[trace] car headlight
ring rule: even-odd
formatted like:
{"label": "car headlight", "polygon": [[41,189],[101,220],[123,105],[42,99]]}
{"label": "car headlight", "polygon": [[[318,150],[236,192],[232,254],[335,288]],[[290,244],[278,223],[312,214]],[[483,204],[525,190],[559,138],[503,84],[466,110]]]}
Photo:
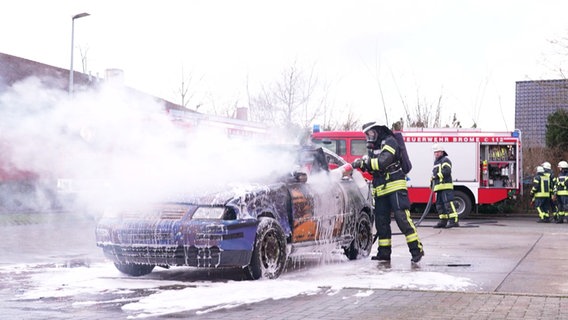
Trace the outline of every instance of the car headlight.
{"label": "car headlight", "polygon": [[198,207],[192,217],[194,219],[222,219],[225,211],[225,207]]}

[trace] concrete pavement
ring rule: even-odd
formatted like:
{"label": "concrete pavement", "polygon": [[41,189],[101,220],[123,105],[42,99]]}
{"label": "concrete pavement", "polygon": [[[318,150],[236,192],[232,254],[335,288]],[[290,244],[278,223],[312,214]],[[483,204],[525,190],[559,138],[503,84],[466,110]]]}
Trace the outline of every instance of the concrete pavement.
{"label": "concrete pavement", "polygon": [[[427,254],[416,268],[409,263],[410,257],[402,236],[394,236],[393,259],[390,266],[392,271],[409,271],[421,270],[441,272],[470,279],[477,286],[466,291],[429,291],[392,289],[346,288],[336,293],[302,296],[282,300],[266,301],[246,306],[204,314],[201,319],[224,319],[228,317],[244,319],[445,319],[568,319],[568,224],[536,224],[536,217],[524,217],[467,219],[461,222],[462,227],[455,229],[434,229],[435,220],[425,220],[418,229]],[[398,231],[393,223],[393,231]]]}
{"label": "concrete pavement", "polygon": [[[344,288],[338,291],[326,290],[320,294],[296,296],[288,299],[271,300],[203,313],[193,311],[163,316],[158,318],[228,319],[353,319],[568,319],[568,224],[548,224],[536,223],[536,217],[495,217],[489,216],[461,221],[461,227],[453,229],[432,229],[436,221],[426,219],[418,229],[426,254],[418,266],[412,265],[403,235],[393,235],[393,254],[390,266],[377,267],[377,272],[410,272],[425,271],[440,272],[468,279],[475,285],[458,291],[445,291],[398,289],[383,289],[368,287],[356,287]],[[60,248],[50,246],[47,250],[64,251],[71,257],[75,255],[100,257],[101,253],[95,247],[92,252],[80,248],[94,247],[89,237],[78,244],[77,253],[65,248],[67,228],[58,229],[48,222],[62,219],[57,215],[2,215],[0,219],[1,230],[6,234],[17,234],[12,229],[18,229],[19,237],[5,237],[0,246],[4,263],[17,257],[19,261],[33,262],[38,258],[31,254],[26,256],[13,249],[26,240],[25,231],[28,227],[35,232],[49,226],[50,243],[60,244]],[[70,221],[78,230],[91,230],[93,221],[79,219]],[[399,231],[393,221],[393,232]],[[377,263],[369,259],[368,264]]]}

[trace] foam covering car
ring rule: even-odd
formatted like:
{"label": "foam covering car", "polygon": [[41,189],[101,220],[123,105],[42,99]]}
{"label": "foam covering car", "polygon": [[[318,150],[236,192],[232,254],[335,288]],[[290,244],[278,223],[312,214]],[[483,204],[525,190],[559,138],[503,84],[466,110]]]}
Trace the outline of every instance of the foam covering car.
{"label": "foam covering car", "polygon": [[341,166],[348,165],[342,158],[319,146],[271,146],[266,159],[260,160],[278,166],[277,171],[266,172],[264,178],[254,183],[223,184],[221,192],[199,192],[187,191],[187,196],[141,208],[127,210],[111,216],[103,216],[98,222],[96,228],[96,244],[121,272],[135,277],[151,273],[155,267],[187,266],[202,268],[241,268],[246,279],[277,278],[286,267],[288,259],[296,253],[319,250],[331,247],[351,260],[369,256],[372,244],[372,200],[368,193],[369,187],[357,170],[344,175]]}

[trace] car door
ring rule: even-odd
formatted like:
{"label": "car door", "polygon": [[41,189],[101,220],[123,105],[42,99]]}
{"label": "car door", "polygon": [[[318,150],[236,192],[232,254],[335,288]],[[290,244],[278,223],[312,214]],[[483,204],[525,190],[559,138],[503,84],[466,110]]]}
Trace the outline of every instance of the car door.
{"label": "car door", "polygon": [[292,242],[296,243],[297,242],[314,241],[316,239],[317,231],[317,223],[314,216],[314,200],[311,188],[305,183],[295,183],[290,185],[289,184],[289,189],[292,205],[293,228],[292,229]]}
{"label": "car door", "polygon": [[326,181],[316,181],[308,184],[313,197],[314,219],[317,227],[316,236],[316,240],[321,241],[332,241],[337,237],[341,236],[345,219],[344,209],[345,207],[345,196],[343,191],[340,187],[338,182],[334,181],[331,176],[327,175],[326,177],[321,179]]}

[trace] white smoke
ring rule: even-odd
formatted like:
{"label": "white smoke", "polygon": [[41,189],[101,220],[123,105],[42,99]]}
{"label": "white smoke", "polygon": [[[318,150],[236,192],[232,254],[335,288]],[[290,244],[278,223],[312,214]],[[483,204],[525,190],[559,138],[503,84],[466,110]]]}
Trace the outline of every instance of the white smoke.
{"label": "white smoke", "polygon": [[[204,127],[188,129],[175,124],[165,110],[164,106],[151,97],[136,93],[124,87],[109,84],[87,91],[78,91],[72,97],[65,91],[50,88],[44,81],[32,77],[18,83],[0,94],[0,165],[3,170],[21,170],[39,174],[37,189],[52,191],[58,190],[59,205],[68,210],[70,204],[80,204],[85,210],[98,211],[110,204],[117,205],[157,200],[210,184],[219,185],[245,177],[256,177],[279,167],[278,160],[286,163],[287,159],[276,159],[269,163],[259,162],[254,147],[255,141],[229,139],[223,128]],[[38,192],[33,197],[23,200],[28,206],[53,207],[49,196],[38,197]],[[11,190],[10,197],[15,197],[15,191]]]}

